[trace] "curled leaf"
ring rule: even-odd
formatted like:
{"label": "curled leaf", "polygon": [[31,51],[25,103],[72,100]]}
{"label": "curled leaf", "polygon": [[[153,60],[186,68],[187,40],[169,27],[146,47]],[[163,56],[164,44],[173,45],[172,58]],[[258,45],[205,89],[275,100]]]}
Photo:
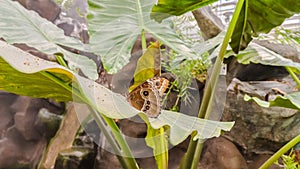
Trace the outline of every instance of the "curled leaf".
{"label": "curled leaf", "polygon": [[[170,136],[169,141],[173,144],[177,144],[184,140],[189,135],[196,132],[194,139],[204,139],[219,136],[222,130],[227,131],[233,126],[234,122],[221,122],[206,120],[171,111],[162,111],[161,115],[156,118],[147,118],[145,114],[133,108],[122,95],[115,93],[101,85],[89,79],[80,76],[61,66],[56,63],[40,59],[15,47],[8,44],[6,42],[0,41],[0,67],[4,72],[0,71],[0,89],[3,90],[15,93],[29,96],[51,98],[63,100],[72,100],[84,102],[101,113],[110,118],[119,119],[129,118],[138,115],[143,116],[144,120],[149,120],[151,126],[155,129],[165,126],[169,126],[170,130]],[[69,79],[74,82],[70,84]]]}

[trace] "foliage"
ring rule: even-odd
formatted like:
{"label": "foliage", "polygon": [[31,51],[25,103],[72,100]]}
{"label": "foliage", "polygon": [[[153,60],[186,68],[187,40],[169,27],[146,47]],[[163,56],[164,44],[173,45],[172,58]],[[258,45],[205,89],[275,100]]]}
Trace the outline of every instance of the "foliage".
{"label": "foliage", "polygon": [[[75,101],[83,101],[100,112],[113,119],[118,119],[129,118],[140,113],[139,111],[130,106],[122,95],[114,93],[108,89],[93,81],[80,76],[55,63],[40,59],[4,42],[0,41],[0,55],[3,60],[1,67],[3,71],[1,73],[5,75],[10,74],[17,75],[12,79],[7,76],[2,76],[0,83],[0,89],[16,93],[30,96],[52,98],[56,99],[65,98],[66,100],[75,99]],[[157,118],[149,120],[153,128],[159,128],[165,125],[169,125],[171,127],[182,128],[186,134],[198,130],[198,133],[196,137],[203,138],[208,138],[220,134],[221,129],[228,130],[234,124],[232,123],[207,121],[207,122],[193,117],[192,118],[182,114],[177,115],[178,113],[175,112],[163,111],[161,115]],[[184,136],[180,136],[178,132],[172,131],[170,138],[171,138],[170,142],[177,144],[185,139]],[[214,132],[207,135],[206,133],[202,133],[203,129],[200,127],[205,125],[213,128]],[[46,81],[41,84],[39,80],[31,81],[32,79],[27,80],[27,76],[35,79],[45,75],[45,73],[51,73],[43,79]],[[10,87],[20,85],[19,80],[14,80],[15,79],[19,79],[23,76],[22,85],[28,90],[20,90],[16,87]],[[195,121],[195,125],[187,129],[186,129],[184,121],[188,121],[190,120]],[[51,89],[45,87],[45,83],[54,84]],[[176,123],[169,116],[180,118]],[[39,88],[39,95],[35,94],[37,85]],[[61,80],[63,75],[67,80]],[[51,90],[58,91],[54,94]],[[8,81],[10,85],[6,85]],[[21,77],[17,76],[21,74]],[[71,91],[73,95],[70,95]],[[63,93],[69,93],[67,95]],[[172,115],[173,112],[176,115]],[[19,70],[22,74],[18,72]]]}
{"label": "foliage", "polygon": [[49,21],[45,19],[40,17],[36,12],[27,10],[18,3],[10,0],[2,0],[0,8],[0,21],[1,19],[0,28],[0,37],[4,38],[4,40],[11,44],[18,43],[23,43],[27,45],[35,48],[41,52],[45,53],[49,55],[59,54],[63,54],[65,59],[68,63],[71,70],[78,71],[79,68],[85,75],[91,79],[97,79],[98,77],[96,64],[91,60],[85,56],[79,55],[68,51],[63,48],[63,46],[74,48],[78,50],[85,51],[85,46],[77,39],[71,37],[65,36],[63,31],[55,25]]}
{"label": "foliage", "polygon": [[169,47],[173,50],[188,58],[196,55],[196,53],[191,49],[176,35],[169,22],[164,22],[160,24],[150,19],[150,15],[151,9],[155,2],[151,0],[146,0],[142,1],[138,0],[126,0],[113,2],[109,0],[103,1],[89,0],[90,13],[88,18],[89,26],[89,31],[91,35],[90,44],[91,50],[97,54],[101,55],[102,60],[107,71],[111,73],[114,73],[121,69],[124,65],[128,63],[131,53],[132,48],[138,36],[144,33],[150,33],[153,37]]}
{"label": "foliage", "polygon": [[300,92],[293,92],[295,93],[288,94],[284,96],[278,96],[273,100],[269,101],[269,102],[258,99],[260,98],[255,97],[251,97],[247,95],[244,96],[244,99],[247,101],[253,100],[254,101],[262,107],[268,108],[271,107],[282,107],[289,108],[293,109],[300,110]]}
{"label": "foliage", "polygon": [[300,12],[300,1],[288,0],[271,0],[267,1],[261,0],[252,1],[250,0],[245,0],[243,6],[244,6],[235,28],[236,35],[232,37],[231,42],[231,46],[234,52],[238,53],[242,49],[246,48],[248,44],[252,39],[253,36],[257,36],[261,33],[268,33],[272,29],[277,26],[281,25],[285,19],[290,17],[295,14]]}
{"label": "foliage", "polygon": [[293,68],[294,72],[300,73],[300,63],[292,61],[291,59],[284,58],[284,57],[262,46],[255,43],[250,43],[247,49],[244,50],[239,52],[239,54],[235,54],[232,52],[227,53],[227,56],[234,55],[239,63],[245,64],[254,63],[259,63],[264,65],[279,66],[284,66]]}
{"label": "foliage", "polygon": [[[222,130],[227,131],[232,128],[234,122],[219,122],[206,120],[210,113],[213,105],[212,101],[216,88],[221,67],[230,38],[232,48],[236,52],[248,45],[254,35],[260,32],[268,32],[275,26],[281,24],[284,19],[299,11],[296,1],[293,5],[287,2],[271,0],[262,5],[262,1],[239,0],[231,22],[226,33],[212,40],[192,46],[199,48],[196,54],[194,49],[177,35],[170,25],[170,20],[166,19],[160,24],[150,19],[151,10],[174,12],[178,15],[214,1],[195,1],[187,0],[181,1],[161,0],[153,9],[154,1],[150,0],[141,1],[137,0],[112,1],[108,0],[101,1],[89,0],[90,13],[88,17],[89,21],[89,31],[91,36],[90,47],[93,52],[100,55],[106,69],[111,73],[119,71],[129,60],[133,45],[139,35],[141,36],[144,56],[151,57],[157,53],[158,46],[152,45],[146,52],[145,32],[150,34],[165,45],[171,48],[174,56],[167,68],[181,78],[201,77],[206,72],[208,64],[204,63],[202,56],[207,54],[209,49],[215,49],[212,56],[218,53],[211,76],[208,81],[198,116],[200,118],[189,116],[175,112],[163,110],[157,118],[149,118],[143,113],[130,106],[124,97],[109,90],[93,81],[97,77],[96,64],[82,56],[68,52],[61,46],[66,46],[85,51],[89,49],[78,40],[64,36],[62,31],[51,23],[39,17],[35,12],[26,10],[18,4],[9,0],[3,0],[0,7],[0,35],[7,43],[0,40],[0,89],[19,94],[37,97],[53,98],[64,101],[72,100],[85,103],[90,106],[93,117],[110,142],[124,168],[138,168],[137,164],[133,158],[127,144],[113,119],[129,118],[138,114],[148,125],[147,143],[154,149],[154,154],[164,151],[165,155],[155,156],[159,168],[167,168],[167,158],[166,151],[168,142],[177,145],[190,135],[193,135],[188,150],[181,164],[181,168],[196,168],[201,154],[203,140],[220,135]],[[241,62],[246,63],[255,62],[287,67],[292,72],[299,72],[299,64],[292,62],[262,48],[251,44],[249,50],[236,55]],[[11,45],[15,43],[25,43],[47,54],[62,54],[72,70],[80,69],[89,79],[80,76],[76,73],[55,63],[43,60],[29,54]],[[299,92],[279,98],[275,105],[283,105],[299,109]],[[181,96],[188,95],[183,92],[188,85],[182,82],[187,79],[180,79],[176,82],[181,90]],[[171,10],[165,2],[173,4],[177,10]],[[156,74],[151,71],[146,73],[148,78]],[[149,140],[152,136],[160,139],[156,140]],[[164,138],[166,132],[168,136],[168,141]],[[271,106],[272,102],[262,104]],[[104,124],[108,125],[113,132],[108,129]],[[140,77],[135,73],[135,79]],[[44,87],[50,84],[52,88]],[[220,46],[220,39],[224,41]],[[138,80],[137,85],[143,80]],[[299,136],[295,140],[299,142]],[[294,139],[290,145],[294,144]]]}
{"label": "foliage", "polygon": [[151,16],[152,19],[153,17],[156,21],[160,22],[164,19],[171,16],[171,15],[175,15],[178,16],[183,14],[189,11],[192,11],[202,7],[210,4],[217,1],[218,0],[184,0],[180,1],[174,0],[157,0],[157,3],[153,6]]}
{"label": "foliage", "polygon": [[[289,169],[298,169],[300,168],[300,164],[296,161],[295,156],[294,152],[293,154],[293,149],[288,155],[282,155],[281,157],[283,164],[284,168]],[[278,161],[277,164],[277,165],[281,166]]]}
{"label": "foliage", "polygon": [[276,43],[289,45],[293,47],[299,51],[300,51],[300,45],[299,47],[300,41],[300,32],[296,30],[289,30],[281,26],[274,28],[274,31],[273,31],[268,34],[262,34],[258,36],[258,39],[265,40],[266,40],[272,43]]}
{"label": "foliage", "polygon": [[[293,166],[294,166],[295,163],[291,160],[291,158],[284,156],[284,153],[288,152],[291,149],[297,144],[300,143],[300,135],[298,135],[290,141],[285,145],[282,147],[267,160],[260,168],[262,169],[266,169],[270,167],[271,165],[275,163],[276,164],[278,159],[281,157],[285,158],[284,160],[286,160],[286,164]],[[293,156],[289,156],[292,157],[293,159]],[[299,168],[299,165],[298,166]]]}
{"label": "foliage", "polygon": [[[176,62],[177,55],[176,54],[172,54],[168,57],[170,57],[170,62],[162,64],[166,69],[168,71],[175,75],[176,77],[175,81],[171,84],[175,85],[173,86],[173,90],[177,90],[178,92],[178,99],[182,97],[182,101],[186,102],[190,102],[191,97],[193,97],[193,96],[189,91],[188,89],[190,89],[193,78],[197,79],[198,80],[202,83],[204,83],[206,79],[207,73],[207,71],[209,64],[204,64],[202,60],[186,60],[180,63]],[[193,89],[196,90],[198,89]]]}
{"label": "foliage", "polygon": [[[129,88],[129,92],[148,79],[149,79],[155,76],[160,76],[161,71],[160,64],[161,60],[160,55],[161,54],[160,49],[160,44],[157,40],[156,42],[152,43],[144,53],[138,60],[135,72],[134,73],[134,84]],[[157,60],[159,63],[159,64],[156,62]]]}

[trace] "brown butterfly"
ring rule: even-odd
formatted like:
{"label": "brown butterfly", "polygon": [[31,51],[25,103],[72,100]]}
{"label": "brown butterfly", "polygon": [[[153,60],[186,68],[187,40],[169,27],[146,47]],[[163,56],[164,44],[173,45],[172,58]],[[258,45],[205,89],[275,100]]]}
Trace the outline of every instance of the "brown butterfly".
{"label": "brown butterfly", "polygon": [[128,96],[127,99],[130,104],[137,109],[142,111],[148,115],[148,117],[156,117],[160,114],[161,108],[161,103],[163,94],[166,90],[168,88],[169,82],[167,79],[160,77],[154,77],[152,78],[147,80],[131,91]]}

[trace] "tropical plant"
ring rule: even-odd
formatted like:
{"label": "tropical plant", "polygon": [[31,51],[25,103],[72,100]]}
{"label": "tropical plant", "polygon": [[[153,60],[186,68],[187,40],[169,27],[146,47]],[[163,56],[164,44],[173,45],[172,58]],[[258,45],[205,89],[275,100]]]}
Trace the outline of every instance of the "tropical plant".
{"label": "tropical plant", "polygon": [[[53,98],[60,101],[75,101],[87,104],[92,109],[91,114],[103,132],[110,143],[121,164],[125,168],[139,168],[132,153],[114,119],[129,118],[138,115],[144,120],[148,127],[146,141],[148,146],[152,147],[158,168],[168,168],[168,155],[167,150],[168,142],[176,146],[190,135],[192,136],[188,150],[181,164],[181,168],[196,168],[199,161],[204,139],[219,136],[222,130],[227,131],[233,126],[233,122],[219,122],[206,120],[212,109],[212,103],[221,67],[229,42],[236,53],[247,47],[253,36],[261,32],[268,32],[274,27],[280,25],[284,19],[299,11],[295,3],[300,3],[292,1],[293,5],[284,1],[269,1],[265,3],[258,1],[239,0],[223,41],[212,54],[219,53],[215,62],[211,76],[206,84],[206,88],[198,116],[194,117],[166,110],[162,110],[160,115],[156,118],[149,118],[143,113],[130,106],[122,95],[114,93],[103,86],[93,81],[98,78],[95,63],[83,56],[69,52],[63,46],[74,48],[81,51],[88,51],[100,55],[106,70],[111,73],[116,73],[128,62],[131,55],[131,50],[138,36],[142,36],[143,59],[151,49],[151,44],[147,49],[145,33],[148,33],[176,53],[176,62],[195,61],[205,61],[201,54],[208,51],[199,52],[180,39],[173,29],[167,17],[171,15],[180,15],[215,1],[203,1],[187,0],[183,1],[165,0],[160,0],[156,2],[150,0],[142,1],[125,0],[121,1],[103,0],[105,1],[88,0],[90,12],[88,16],[90,39],[90,45],[83,45],[80,41],[70,37],[66,37],[61,30],[48,21],[38,16],[35,12],[27,10],[17,3],[10,0],[3,0],[0,4],[0,36],[5,40],[0,42],[0,89],[18,94],[41,98]],[[40,59],[13,46],[14,43],[24,43],[44,53],[49,54],[63,55],[62,63],[66,60],[68,64],[63,64],[65,67],[53,62]],[[284,65],[291,74],[299,73],[300,68],[299,64],[286,61]],[[259,57],[251,55],[254,61],[264,64],[278,63],[278,58],[266,63]],[[299,95],[293,100],[286,98],[299,110]],[[142,70],[143,79],[151,78],[153,74]],[[80,76],[77,72],[79,68],[87,78]],[[245,61],[249,61],[245,55],[237,55]],[[209,49],[213,49],[219,44],[215,44]],[[266,21],[273,21],[268,24],[262,24]],[[141,77],[135,74],[135,80]],[[155,22],[152,18],[162,23]],[[208,46],[204,41],[203,46]],[[195,124],[187,127],[187,124]],[[150,55],[150,59],[155,55]]]}

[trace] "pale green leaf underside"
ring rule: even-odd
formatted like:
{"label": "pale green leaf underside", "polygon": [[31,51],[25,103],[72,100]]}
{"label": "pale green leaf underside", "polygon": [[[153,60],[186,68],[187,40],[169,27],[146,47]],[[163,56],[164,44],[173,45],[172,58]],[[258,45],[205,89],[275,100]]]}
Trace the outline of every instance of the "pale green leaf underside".
{"label": "pale green leaf underside", "polygon": [[295,93],[291,93],[284,96],[277,96],[275,99],[268,102],[260,99],[256,97],[252,97],[247,95],[244,96],[244,100],[246,101],[250,101],[252,100],[256,102],[256,103],[262,107],[268,108],[271,107],[282,107],[289,108],[293,109],[300,110],[300,92],[293,92]]}
{"label": "pale green leaf underside", "polygon": [[[77,88],[74,88],[73,94],[79,91],[88,104],[89,104],[99,112],[111,118],[118,119],[129,118],[138,114],[144,116],[146,115],[130,106],[124,97],[111,91],[103,86],[93,81],[80,76],[55,63],[40,59],[0,40],[0,56],[7,62],[0,62],[0,67],[6,68],[10,65],[14,68],[23,73],[23,75],[37,75],[45,71],[53,73],[55,75],[63,74],[67,77],[73,78],[73,82],[72,86]],[[194,131],[198,131],[194,139],[198,138],[203,139],[221,135],[220,134],[221,130],[228,131],[233,126],[234,122],[220,122],[205,120],[169,111],[164,111],[156,118],[149,118],[150,123],[153,128],[159,128],[165,125],[170,126],[170,141],[172,144],[176,144],[182,141]],[[31,81],[31,83],[24,83],[24,85],[38,86],[39,93],[44,93],[46,97],[52,96],[47,85],[41,84],[36,81]],[[54,86],[50,89],[56,92],[53,98],[59,97],[57,95],[70,91],[59,86],[60,85]],[[29,91],[23,91],[24,95],[32,96],[31,90],[34,90],[32,87]],[[5,78],[0,77],[0,84],[5,84]],[[1,90],[6,90],[5,85],[4,86],[0,86]],[[22,80],[26,81],[26,76],[24,76]],[[13,85],[13,79],[9,82]],[[53,83],[53,81],[49,79],[49,83]],[[80,90],[77,90],[79,85]],[[44,95],[40,95],[41,98]],[[9,65],[5,63],[9,63]]]}
{"label": "pale green leaf underside", "polygon": [[154,3],[152,0],[121,0],[123,1],[111,0],[98,1],[96,0],[89,0],[90,9],[89,28],[91,35],[90,43],[92,51],[102,56],[105,68],[110,72],[114,73],[121,69],[129,60],[132,48],[137,38],[143,30],[147,33],[152,34],[157,39],[175,51],[187,57],[194,56],[194,52],[185,45],[170,27],[170,23],[164,23],[160,24],[150,19],[150,11]]}
{"label": "pale green leaf underside", "polygon": [[65,36],[63,30],[59,28],[55,25],[49,21],[45,19],[40,17],[36,12],[27,10],[18,3],[10,0],[2,0],[0,3],[0,37],[4,38],[7,42],[11,44],[16,43],[23,43],[35,48],[44,53],[48,54],[63,53],[66,60],[71,68],[80,68],[85,75],[92,79],[97,79],[98,75],[96,65],[94,61],[84,56],[75,54],[67,51],[58,45],[62,45],[84,51],[85,50],[84,46],[80,41],[76,39],[71,37]]}
{"label": "pale green leaf underside", "polygon": [[221,130],[225,131],[229,131],[233,126],[235,122],[221,122],[202,119],[196,117],[190,116],[180,113],[164,110],[163,110],[159,116],[155,119],[150,119],[151,126],[156,129],[157,129],[165,125],[171,126],[170,127],[170,142],[171,144],[176,145],[183,141],[186,138],[194,131],[198,132],[197,133],[193,138],[194,140],[199,139],[205,139],[213,137],[217,137],[221,135]]}
{"label": "pale green leaf underside", "polygon": [[285,58],[282,56],[266,48],[255,43],[250,43],[248,47],[249,48],[247,48],[236,55],[237,61],[243,64],[255,63],[259,63],[264,65],[279,66],[287,66],[292,67],[298,69],[299,72],[300,70],[300,63],[294,62],[292,60]]}

